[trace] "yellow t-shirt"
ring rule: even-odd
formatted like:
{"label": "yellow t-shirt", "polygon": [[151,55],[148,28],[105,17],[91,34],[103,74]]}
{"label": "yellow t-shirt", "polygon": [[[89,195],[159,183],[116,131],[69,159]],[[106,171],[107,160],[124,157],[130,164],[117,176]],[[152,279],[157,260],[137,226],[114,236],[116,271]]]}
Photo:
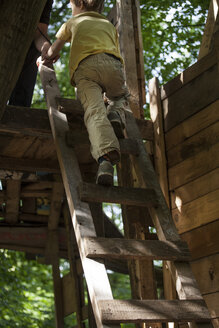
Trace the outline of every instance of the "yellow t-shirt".
{"label": "yellow t-shirt", "polygon": [[70,54],[69,61],[69,66],[71,81],[74,73],[78,66],[81,60],[82,60],[88,56],[100,53],[108,53],[113,55],[119,58],[123,62],[122,58],[120,54],[119,47],[117,32],[114,26],[102,15],[96,12],[88,11],[72,17],[67,22],[63,24],[59,30],[56,35],[57,38],[67,42],[71,42]]}

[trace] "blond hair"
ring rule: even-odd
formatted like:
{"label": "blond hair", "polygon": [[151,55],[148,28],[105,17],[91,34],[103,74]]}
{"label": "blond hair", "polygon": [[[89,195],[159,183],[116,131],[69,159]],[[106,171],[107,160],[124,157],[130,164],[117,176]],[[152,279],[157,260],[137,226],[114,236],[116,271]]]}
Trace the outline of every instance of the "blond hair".
{"label": "blond hair", "polygon": [[84,6],[82,7],[88,11],[96,11],[100,13],[103,11],[104,4],[104,0],[69,0],[72,2],[78,7]]}

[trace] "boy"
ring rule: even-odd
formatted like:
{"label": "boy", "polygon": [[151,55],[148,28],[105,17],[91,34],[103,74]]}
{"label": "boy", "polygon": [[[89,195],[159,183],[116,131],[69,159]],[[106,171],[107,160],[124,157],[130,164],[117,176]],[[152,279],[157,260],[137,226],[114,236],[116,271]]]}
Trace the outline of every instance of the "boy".
{"label": "boy", "polygon": [[[120,158],[120,152],[119,143],[117,137],[124,137],[123,133],[124,123],[124,109],[127,104],[128,92],[127,88],[125,84],[122,61],[119,50],[118,39],[116,29],[105,17],[100,14],[103,8],[103,4],[104,0],[70,0],[73,17],[64,23],[56,35],[57,39],[47,52],[43,59],[56,61],[56,58],[63,46],[65,42],[71,42],[69,65],[71,81],[71,84],[77,88],[77,95],[85,111],[84,121],[87,128],[91,145],[91,153],[94,158],[99,164],[96,183],[104,185],[113,185],[113,166],[119,162]],[[104,91],[109,100],[109,104],[106,110],[103,98]]]}

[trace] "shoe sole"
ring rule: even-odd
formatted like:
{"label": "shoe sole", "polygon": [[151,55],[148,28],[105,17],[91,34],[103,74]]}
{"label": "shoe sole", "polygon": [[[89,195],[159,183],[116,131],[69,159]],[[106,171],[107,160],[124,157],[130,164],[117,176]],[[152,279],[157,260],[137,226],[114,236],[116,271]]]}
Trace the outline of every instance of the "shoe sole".
{"label": "shoe sole", "polygon": [[102,185],[109,186],[113,186],[113,176],[109,174],[102,174],[98,176],[96,182],[97,184]]}

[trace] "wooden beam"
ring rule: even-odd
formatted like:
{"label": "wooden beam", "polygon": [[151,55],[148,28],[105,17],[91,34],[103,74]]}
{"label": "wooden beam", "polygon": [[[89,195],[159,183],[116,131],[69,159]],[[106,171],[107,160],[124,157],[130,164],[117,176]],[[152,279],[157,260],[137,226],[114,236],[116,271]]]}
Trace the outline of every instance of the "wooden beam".
{"label": "wooden beam", "polygon": [[215,33],[217,32],[219,23],[219,1],[217,0],[211,0],[210,4],[206,23],[204,31],[204,35],[203,35],[200,49],[198,57],[198,61],[199,60],[208,54],[212,47],[213,38]]}
{"label": "wooden beam", "polygon": [[6,211],[5,218],[7,223],[14,223],[18,222],[19,211],[20,207],[20,193],[21,185],[21,181],[20,179],[18,180],[7,180],[6,191],[6,197],[5,195],[6,201]]}
{"label": "wooden beam", "polygon": [[1,55],[0,62],[1,71],[0,82],[0,119],[4,112],[6,104],[15,85],[21,70],[29,47],[34,37],[34,33],[41,14],[47,0],[40,1],[36,0],[31,1],[23,0],[22,2],[18,1],[14,2],[2,1],[0,3],[0,9],[2,22],[7,21],[7,24],[0,24],[0,31],[1,38],[0,51]]}
{"label": "wooden beam", "polygon": [[127,323],[150,322],[170,322],[191,321],[195,320],[202,321],[206,321],[210,319],[210,317],[206,307],[204,301],[196,300],[192,300],[188,301],[184,300],[174,300],[170,301],[164,300],[114,300],[110,301],[106,300],[107,301],[100,301],[99,303],[101,308],[102,318],[103,322],[108,324],[111,323]]}
{"label": "wooden beam", "polygon": [[37,159],[18,158],[10,157],[6,157],[0,156],[0,168],[3,169],[8,170],[23,171],[34,172],[38,171],[55,173],[59,173],[60,171],[58,163],[59,162],[55,160],[51,160],[45,159],[47,160]]}
{"label": "wooden beam", "polygon": [[42,109],[31,108],[31,111],[29,108],[23,107],[10,106],[6,106],[6,108],[2,118],[0,121],[0,132],[8,132],[17,134],[21,134],[34,136],[46,138],[52,138],[52,135],[48,117],[47,111]]}
{"label": "wooden beam", "polygon": [[85,238],[85,244],[86,256],[90,258],[106,258],[137,259],[158,260],[187,261],[191,259],[188,248],[186,243],[182,241],[175,243],[161,241],[143,240],[122,239],[114,238],[99,238]]}
{"label": "wooden beam", "polygon": [[137,206],[150,207],[156,205],[157,202],[154,196],[154,191],[151,189],[132,188],[116,187],[108,187],[92,184],[84,183],[84,182],[78,186],[79,190],[81,201],[92,202],[99,202],[116,203],[128,205]]}

